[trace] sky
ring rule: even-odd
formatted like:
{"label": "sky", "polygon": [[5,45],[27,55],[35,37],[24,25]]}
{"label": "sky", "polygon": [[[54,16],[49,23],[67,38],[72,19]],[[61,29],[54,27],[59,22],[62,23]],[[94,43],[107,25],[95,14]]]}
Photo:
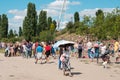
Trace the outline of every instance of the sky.
{"label": "sky", "polygon": [[[27,10],[27,6],[29,2],[31,2],[35,4],[36,6],[36,10],[38,15],[42,9],[43,10],[47,11],[48,17],[51,16],[52,18],[53,19],[57,21],[59,18],[59,16],[61,12],[61,10],[64,0],[1,0],[0,5],[0,15],[5,14],[7,15],[9,23],[9,30],[12,29],[17,31],[17,33],[20,26],[22,27],[23,20],[26,15],[27,11],[25,10]],[[63,14],[61,17],[62,18],[61,22],[63,25],[67,22],[73,20],[74,14],[75,12],[79,12],[79,16],[82,17],[85,15],[90,16],[95,16],[95,12],[99,9],[103,10],[103,12],[112,12],[113,9],[117,7],[120,7],[120,0],[66,0]]]}

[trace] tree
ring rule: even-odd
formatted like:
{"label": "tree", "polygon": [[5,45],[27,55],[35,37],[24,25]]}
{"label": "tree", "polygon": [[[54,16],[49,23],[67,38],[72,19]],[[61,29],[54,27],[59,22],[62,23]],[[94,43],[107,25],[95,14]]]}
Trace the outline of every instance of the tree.
{"label": "tree", "polygon": [[48,30],[47,31],[43,30],[45,31],[40,32],[40,40],[43,41],[50,42],[48,41],[53,41],[54,37],[54,35],[50,33],[52,32]]}
{"label": "tree", "polygon": [[51,22],[50,28],[51,34],[54,34],[55,29],[55,25],[52,23]]}
{"label": "tree", "polygon": [[17,37],[18,35],[15,29],[14,31],[14,36]]}
{"label": "tree", "polygon": [[91,26],[90,21],[90,17],[85,15],[83,18],[83,24],[87,26]]}
{"label": "tree", "polygon": [[39,15],[38,22],[37,30],[37,34],[38,36],[40,32],[44,30],[45,30],[49,29],[47,27],[47,13],[48,12],[41,10]]}
{"label": "tree", "polygon": [[111,39],[115,39],[119,38],[120,40],[120,9],[118,8],[115,9],[111,12],[113,13],[106,13],[99,9],[96,13],[96,17],[86,16],[86,15],[81,19],[83,19],[80,23],[76,18],[78,18],[77,16],[75,19],[75,15],[74,14],[74,18],[76,22],[74,22],[74,27],[72,28],[70,21],[67,25],[67,28],[70,28],[66,30],[68,31],[67,32],[69,31],[70,33],[72,29],[73,30],[76,30],[71,32],[73,32],[74,32],[81,35],[85,35],[86,37],[86,34],[89,38],[101,40]]}
{"label": "tree", "polygon": [[74,14],[74,22],[79,22],[80,21],[79,14],[80,13],[76,12]]}
{"label": "tree", "polygon": [[56,30],[57,24],[57,23],[54,19],[52,23],[54,24]]}
{"label": "tree", "polygon": [[7,38],[8,32],[8,20],[7,15],[3,14],[2,13],[1,22],[1,32],[0,30],[1,34],[2,39],[3,38]]}
{"label": "tree", "polygon": [[71,29],[73,29],[74,25],[73,22],[69,21],[71,22],[66,23],[68,24],[66,25],[68,30]]}
{"label": "tree", "polygon": [[27,10],[27,14],[25,18],[24,19],[23,24],[23,28],[25,39],[30,40],[32,39],[32,37],[36,36],[37,20],[37,14],[35,4],[31,3],[28,3]]}
{"label": "tree", "polygon": [[0,16],[0,40],[1,38],[1,14]]}
{"label": "tree", "polygon": [[8,36],[8,38],[13,38],[15,36],[12,29],[10,29]]}
{"label": "tree", "polygon": [[0,16],[0,28],[1,26],[1,14]]}
{"label": "tree", "polygon": [[99,9],[96,13],[96,26],[102,26],[102,25],[104,21],[104,15],[103,11]]}
{"label": "tree", "polygon": [[48,25],[47,29],[49,30],[52,23],[52,18],[50,17],[48,17],[48,20],[47,25]]}
{"label": "tree", "polygon": [[22,35],[22,29],[23,28],[19,27],[19,37],[23,36]]}
{"label": "tree", "polygon": [[27,17],[26,16],[23,22],[23,36],[24,36],[26,40],[31,40],[32,35],[33,33],[30,26],[27,25],[29,25],[29,21]]}

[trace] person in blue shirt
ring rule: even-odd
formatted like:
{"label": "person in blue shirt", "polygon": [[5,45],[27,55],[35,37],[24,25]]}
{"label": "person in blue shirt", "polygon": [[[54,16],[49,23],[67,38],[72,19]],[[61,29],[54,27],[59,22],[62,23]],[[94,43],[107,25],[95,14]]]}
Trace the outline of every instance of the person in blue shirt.
{"label": "person in blue shirt", "polygon": [[36,57],[37,55],[35,64],[37,64],[38,60],[41,60],[41,64],[42,64],[42,60],[43,48],[39,43],[38,46],[36,49]]}

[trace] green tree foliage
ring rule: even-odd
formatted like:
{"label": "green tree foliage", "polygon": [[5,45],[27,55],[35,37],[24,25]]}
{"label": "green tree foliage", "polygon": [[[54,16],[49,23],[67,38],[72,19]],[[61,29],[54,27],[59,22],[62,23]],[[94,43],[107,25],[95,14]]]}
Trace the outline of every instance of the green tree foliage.
{"label": "green tree foliage", "polygon": [[27,10],[27,14],[23,22],[23,32],[25,39],[30,40],[32,39],[32,37],[36,36],[36,32],[37,22],[37,14],[35,4],[31,3],[28,3]]}
{"label": "green tree foliage", "polygon": [[25,39],[27,40],[31,39],[32,35],[32,31],[30,26],[28,26],[29,24],[28,20],[29,21],[27,17],[26,16],[23,22],[23,34]]}
{"label": "green tree foliage", "polygon": [[41,28],[41,32],[43,30],[47,30],[47,12],[42,10],[41,9],[39,16],[39,27]]}
{"label": "green tree foliage", "polygon": [[50,28],[51,34],[54,34],[55,29],[55,25],[52,23],[51,22]]}
{"label": "green tree foliage", "polygon": [[68,31],[70,32],[68,33],[72,33],[76,31],[75,30],[74,25],[72,21],[71,21],[69,22],[68,22],[66,26]]}
{"label": "green tree foliage", "polygon": [[18,35],[15,29],[14,32],[14,36],[17,37],[18,37]]}
{"label": "green tree foliage", "polygon": [[73,22],[71,21],[69,22],[68,22],[66,26],[68,30],[73,28],[74,26]]}
{"label": "green tree foliage", "polygon": [[2,36],[1,35],[1,14],[0,17],[0,40]]}
{"label": "green tree foliage", "polygon": [[79,22],[80,21],[79,14],[78,12],[75,12],[74,17],[74,22]]}
{"label": "green tree foliage", "polygon": [[98,26],[102,26],[102,25],[104,21],[104,12],[103,11],[99,9],[96,13],[96,21],[95,26],[97,27]]}
{"label": "green tree foliage", "polygon": [[54,19],[52,23],[54,24],[56,30],[57,24],[57,23]]}
{"label": "green tree foliage", "polygon": [[49,31],[44,31],[40,32],[40,40],[42,41],[46,41],[46,42],[54,40],[54,35],[50,33],[52,32],[48,30]]}
{"label": "green tree foliage", "polygon": [[23,32],[21,27],[19,27],[19,37],[21,37],[23,33],[21,32]]}
{"label": "green tree foliage", "polygon": [[48,23],[47,21],[48,28],[47,26],[48,29],[46,30],[49,30],[51,26],[52,22],[52,18],[50,17],[48,17]]}
{"label": "green tree foliage", "polygon": [[[74,24],[74,27],[72,27],[72,23],[70,22],[68,22],[67,26],[68,30],[66,30],[71,32],[71,30],[74,30],[74,32],[81,35],[85,35],[85,36],[87,35],[89,37],[96,38],[100,40],[112,39],[116,38],[120,38],[120,8],[117,8],[113,10],[112,13],[104,13],[100,8],[96,13],[96,17],[86,16],[86,15],[84,16],[82,21],[77,21],[80,20],[76,18],[79,18],[78,13],[75,12],[74,17],[75,20],[73,24]],[[77,17],[75,16],[76,14],[77,16]]]}
{"label": "green tree foliage", "polygon": [[0,16],[0,27],[1,25],[1,14]]}
{"label": "green tree foliage", "polygon": [[10,29],[8,36],[8,38],[14,38],[15,37],[14,33],[12,29]]}
{"label": "green tree foliage", "polygon": [[1,19],[1,25],[0,29],[1,31],[0,30],[1,38],[7,38],[8,32],[8,19],[6,14],[2,14]]}

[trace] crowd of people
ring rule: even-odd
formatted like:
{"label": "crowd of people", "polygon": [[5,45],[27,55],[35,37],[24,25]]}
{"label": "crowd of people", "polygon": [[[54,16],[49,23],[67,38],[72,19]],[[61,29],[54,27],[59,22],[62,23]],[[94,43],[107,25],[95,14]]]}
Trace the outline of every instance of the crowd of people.
{"label": "crowd of people", "polygon": [[69,71],[69,75],[71,76],[71,70],[70,61],[70,57],[77,57],[78,59],[81,58],[88,58],[93,62],[96,58],[98,63],[100,58],[101,59],[103,60],[103,64],[104,68],[106,67],[107,63],[109,63],[111,62],[110,57],[115,57],[116,61],[116,63],[119,63],[120,61],[120,42],[116,41],[118,40],[105,41],[101,42],[97,41],[93,41],[89,40],[90,41],[84,42],[82,39],[81,41],[77,41],[73,44],[75,45],[67,45],[56,48],[55,48],[52,46],[56,43],[54,42],[39,42],[37,41],[33,43],[34,42],[27,41],[17,42],[13,44],[14,43],[10,43],[4,44],[0,43],[0,48],[5,48],[5,55],[6,57],[17,56],[21,56],[28,59],[34,57],[35,59],[35,64],[39,63],[38,62],[39,59],[41,64],[43,63],[43,60],[45,60],[44,64],[45,63],[49,62],[49,56],[52,56],[55,60],[58,56],[58,69],[63,70],[63,74],[65,75],[65,72],[68,71]]}

